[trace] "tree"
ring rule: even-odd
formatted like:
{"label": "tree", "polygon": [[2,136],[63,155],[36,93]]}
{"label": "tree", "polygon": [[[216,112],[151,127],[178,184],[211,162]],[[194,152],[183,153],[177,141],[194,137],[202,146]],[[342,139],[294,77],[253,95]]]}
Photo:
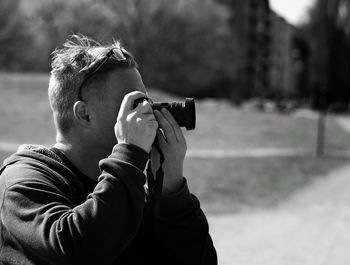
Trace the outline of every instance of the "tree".
{"label": "tree", "polygon": [[311,67],[311,84],[316,94],[320,94],[320,90],[328,100],[327,105],[334,103],[348,104],[350,100],[350,48],[349,29],[350,25],[349,0],[318,0],[310,13],[310,23],[305,26],[307,32],[310,37],[310,44],[312,48]]}
{"label": "tree", "polygon": [[25,47],[30,43],[31,37],[28,33],[28,29],[26,19],[23,15],[20,8],[19,0],[0,0],[0,51],[1,49],[0,58],[0,70],[21,70],[26,63],[28,59],[27,49]]}
{"label": "tree", "polygon": [[233,49],[228,41],[229,35],[228,30],[225,31],[227,17],[221,8],[210,0],[125,0],[117,1],[105,0],[104,3],[116,14],[113,32],[119,33],[139,60],[144,79],[147,85],[156,87],[180,94],[195,95],[214,95],[220,93],[220,83],[224,79],[228,80],[232,77],[231,67],[233,60],[228,59]]}

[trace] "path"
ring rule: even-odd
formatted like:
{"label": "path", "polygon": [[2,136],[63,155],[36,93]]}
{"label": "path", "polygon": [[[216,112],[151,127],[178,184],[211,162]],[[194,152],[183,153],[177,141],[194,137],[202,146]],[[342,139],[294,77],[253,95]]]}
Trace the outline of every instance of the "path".
{"label": "path", "polygon": [[350,166],[332,172],[327,178],[319,179],[311,185],[300,191],[276,209],[265,211],[243,213],[227,216],[208,216],[211,227],[211,231],[218,251],[220,265],[290,265],[294,264],[311,265],[332,264],[343,265],[350,264],[350,253],[348,249],[350,245]]}
{"label": "path", "polygon": [[[330,173],[327,177],[315,180],[312,184],[306,186],[287,201],[275,209],[255,212],[240,213],[236,215],[218,216],[208,216],[212,234],[218,253],[220,265],[307,265],[326,265],[330,264],[345,265],[350,264],[350,194],[349,190],[350,184],[350,165]],[[338,121],[341,127],[350,132],[350,117],[340,117]]]}

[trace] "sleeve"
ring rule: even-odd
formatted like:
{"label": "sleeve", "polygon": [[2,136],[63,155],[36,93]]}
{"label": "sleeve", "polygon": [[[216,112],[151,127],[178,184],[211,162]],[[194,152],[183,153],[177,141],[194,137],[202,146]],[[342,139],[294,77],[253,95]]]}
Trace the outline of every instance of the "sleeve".
{"label": "sleeve", "polygon": [[48,264],[109,264],[119,256],[136,235],[142,220],[145,193],[144,188],[145,178],[143,171],[148,158],[146,152],[135,146],[123,144],[115,146],[112,154],[100,162],[100,167],[102,171],[95,189],[81,205],[74,206],[62,191],[47,180],[42,170],[25,169],[21,170],[9,168],[5,175],[17,174],[16,179],[20,175],[25,175],[24,180],[13,184],[7,187],[3,198],[1,210],[1,217],[5,227],[23,249],[31,255],[40,255],[40,260]]}
{"label": "sleeve", "polygon": [[160,253],[159,257],[160,261],[159,264],[180,265],[190,264],[213,265],[217,264],[217,255],[209,231],[208,223],[204,214],[200,207],[199,201],[195,196],[190,193],[185,179],[182,187],[177,193],[169,195],[163,195],[161,200],[158,224],[158,234]]}

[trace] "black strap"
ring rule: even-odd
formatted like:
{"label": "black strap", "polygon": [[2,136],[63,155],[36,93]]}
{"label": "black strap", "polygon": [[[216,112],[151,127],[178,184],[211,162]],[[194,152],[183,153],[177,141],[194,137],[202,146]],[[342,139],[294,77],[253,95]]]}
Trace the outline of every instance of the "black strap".
{"label": "black strap", "polygon": [[160,166],[158,170],[156,172],[156,177],[154,177],[151,167],[151,159],[148,164],[147,169],[147,178],[149,191],[150,195],[151,203],[153,218],[153,228],[156,229],[157,223],[157,219],[159,212],[160,196],[161,198],[162,192],[162,188],[163,184],[164,174],[162,167],[162,166],[164,162],[164,157],[163,153],[160,148],[156,137],[154,144],[155,149],[156,148],[160,155]]}

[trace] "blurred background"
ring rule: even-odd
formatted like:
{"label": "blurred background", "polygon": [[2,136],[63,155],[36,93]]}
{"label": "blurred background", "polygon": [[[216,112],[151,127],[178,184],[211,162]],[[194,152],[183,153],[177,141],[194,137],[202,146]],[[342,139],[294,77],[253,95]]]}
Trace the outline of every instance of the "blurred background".
{"label": "blurred background", "polygon": [[340,0],[106,0],[0,0],[0,161],[14,152],[21,143],[52,145],[55,140],[55,132],[47,97],[51,52],[61,45],[72,33],[81,33],[102,42],[110,42],[114,39],[120,40],[134,55],[139,64],[141,73],[152,97],[157,100],[181,100],[185,97],[195,97],[197,109],[197,127],[195,131],[185,132],[188,142],[188,150],[185,171],[191,189],[200,199],[207,216],[219,257],[219,264],[350,264],[350,255],[346,247],[350,244],[350,196],[348,190],[350,183],[350,118],[349,114],[350,86],[350,0]]}

